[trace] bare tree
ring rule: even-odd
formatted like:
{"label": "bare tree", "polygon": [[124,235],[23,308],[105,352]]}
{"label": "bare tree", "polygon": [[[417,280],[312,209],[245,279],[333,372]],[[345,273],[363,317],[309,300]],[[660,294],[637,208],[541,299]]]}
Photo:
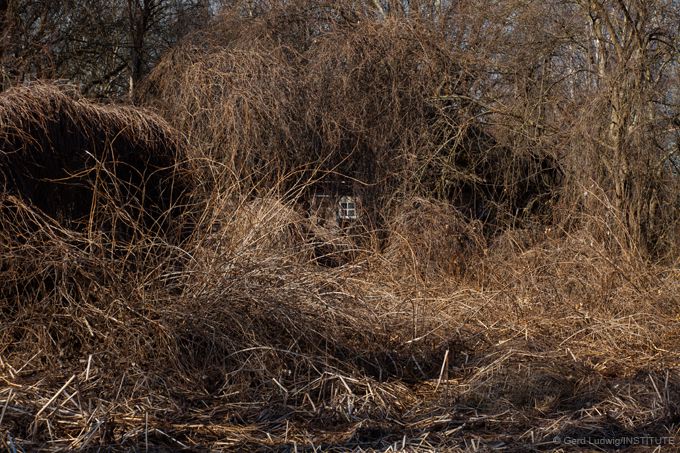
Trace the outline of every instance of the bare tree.
{"label": "bare tree", "polygon": [[671,1],[620,0],[580,1],[580,6],[588,21],[589,43],[588,49],[594,94],[599,101],[602,121],[597,148],[600,168],[599,181],[610,194],[616,208],[622,215],[632,241],[649,251],[654,249],[662,234],[659,209],[666,199],[667,184],[665,174],[669,156],[665,143],[670,110],[661,108],[669,94],[671,73],[678,66],[678,4]]}
{"label": "bare tree", "polygon": [[135,85],[150,69],[164,51],[173,45],[187,33],[204,24],[210,15],[210,3],[206,0],[93,0],[89,1],[57,0],[50,2],[31,0],[0,0],[0,21],[3,39],[0,45],[0,58],[5,86],[36,78],[57,78],[79,83],[87,94],[98,96],[119,96],[130,94]]}
{"label": "bare tree", "polygon": [[628,245],[646,253],[658,254],[677,216],[677,170],[673,173],[673,155],[677,156],[677,128],[673,122],[680,111],[677,94],[680,10],[676,0],[596,0],[529,2],[479,0],[472,2],[449,2],[441,20],[456,46],[455,58],[463,63],[474,81],[467,99],[479,106],[479,112],[496,131],[496,136],[509,146],[532,152],[548,150],[567,165],[570,184],[567,191],[583,194],[582,187],[595,184],[603,190],[617,215],[615,223],[623,226]]}

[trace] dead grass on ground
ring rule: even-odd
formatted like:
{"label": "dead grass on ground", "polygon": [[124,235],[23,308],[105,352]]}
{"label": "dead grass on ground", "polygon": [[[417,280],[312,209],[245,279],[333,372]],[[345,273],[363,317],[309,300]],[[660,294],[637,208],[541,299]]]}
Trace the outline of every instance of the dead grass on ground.
{"label": "dead grass on ground", "polygon": [[[222,449],[315,447],[327,450],[353,448],[470,449],[503,445],[513,450],[564,447],[554,437],[677,436],[680,393],[677,346],[680,323],[677,295],[680,290],[678,267],[654,265],[613,255],[586,232],[577,231],[513,246],[511,253],[500,245],[488,247],[487,255],[469,263],[465,278],[406,276],[410,266],[368,259],[329,269],[300,258],[289,228],[300,227],[299,216],[282,202],[271,199],[248,202],[233,211],[220,233],[238,232],[216,248],[197,238],[182,249],[167,247],[164,255],[145,241],[128,245],[127,256],[98,253],[105,244],[63,228],[17,199],[6,196],[3,213],[14,212],[2,227],[2,269],[1,398],[4,447],[49,451],[100,448]],[[33,222],[40,233],[17,240],[16,229]],[[401,253],[412,254],[413,246],[403,244]]]}

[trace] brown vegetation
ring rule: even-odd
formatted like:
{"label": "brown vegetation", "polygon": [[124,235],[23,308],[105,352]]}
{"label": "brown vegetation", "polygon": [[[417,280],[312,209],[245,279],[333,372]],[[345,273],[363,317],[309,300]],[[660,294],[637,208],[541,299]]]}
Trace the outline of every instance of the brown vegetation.
{"label": "brown vegetation", "polygon": [[[654,110],[648,100],[661,97],[663,75],[645,96],[627,98],[598,84],[622,82],[611,58],[600,73],[588,71],[581,34],[605,20],[622,27],[622,44],[645,27],[630,29],[620,8],[639,8],[639,2],[478,2],[391,2],[244,2],[168,52],[137,92],[140,102],[158,111],[165,120],[136,108],[93,105],[44,84],[0,93],[0,169],[5,179],[0,216],[0,445],[7,450],[54,451],[110,449],[114,451],[235,450],[582,451],[586,448],[609,449],[644,438],[670,448],[680,442],[680,282],[677,154],[669,126],[673,105]],[[325,182],[351,180],[370,213],[349,226],[328,227],[317,224],[305,207],[306,197]],[[153,227],[159,218],[181,226],[190,211],[194,228],[180,243],[167,240],[167,229]],[[109,233],[117,217],[134,233],[123,242]],[[85,168],[106,169],[104,186],[79,173]],[[83,186],[54,190],[57,180],[77,176]],[[180,193],[162,191],[181,166]],[[89,207],[101,197],[109,202],[93,217]],[[662,130],[666,132],[645,159],[638,159]],[[659,17],[657,35],[676,36]],[[628,128],[613,129],[622,111]],[[636,19],[659,13],[640,7]],[[646,57],[664,57],[662,44]],[[34,192],[32,180],[51,191]],[[570,445],[570,438],[598,444]],[[92,218],[100,228],[83,228]]]}
{"label": "brown vegetation", "polygon": [[[488,222],[505,222],[537,204],[549,212],[549,200],[561,182],[561,168],[547,150],[523,150],[498,144],[477,118],[479,107],[463,99],[474,83],[466,68],[451,58],[453,49],[443,34],[422,21],[393,19],[378,21],[340,5],[332,9],[324,3],[306,2],[276,9],[249,22],[227,14],[216,26],[190,39],[167,55],[147,80],[147,99],[178,129],[186,132],[196,145],[192,152],[198,159],[221,162],[217,184],[229,181],[245,190],[269,191],[273,186],[284,192],[300,193],[299,187],[341,175],[356,181],[374,228],[381,229],[387,215],[406,194],[434,195],[453,204],[472,218],[483,214]],[[214,181],[215,171],[210,166],[204,181]]]}
{"label": "brown vegetation", "polygon": [[187,189],[187,175],[182,175],[179,164],[183,159],[183,142],[181,136],[168,127],[163,120],[151,114],[127,107],[98,106],[87,101],[72,98],[67,93],[52,85],[32,85],[8,90],[0,95],[0,147],[0,176],[4,193],[17,196],[69,228],[91,233],[95,230],[106,231],[122,239],[131,237],[139,225],[169,233],[171,218],[178,224],[184,212],[178,208]]}

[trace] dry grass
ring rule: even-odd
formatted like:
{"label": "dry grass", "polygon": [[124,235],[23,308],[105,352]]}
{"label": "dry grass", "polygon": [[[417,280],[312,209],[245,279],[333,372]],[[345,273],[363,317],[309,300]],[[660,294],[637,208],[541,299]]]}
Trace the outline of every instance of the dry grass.
{"label": "dry grass", "polygon": [[68,227],[82,231],[105,231],[122,239],[142,233],[134,230],[140,226],[165,233],[168,239],[173,236],[171,222],[176,226],[189,208],[181,206],[187,203],[188,172],[183,172],[185,140],[163,120],[152,113],[130,107],[98,105],[78,97],[66,87],[40,83],[6,90],[0,96],[0,182],[5,192],[19,196]]}
{"label": "dry grass", "polygon": [[[680,273],[676,267],[658,266],[613,255],[584,231],[557,238],[500,241],[488,247],[485,258],[469,259],[465,279],[428,275],[388,259],[396,247],[393,243],[383,259],[377,256],[335,268],[318,267],[290,228],[303,226],[292,208],[272,199],[244,204],[215,232],[180,249],[167,247],[162,254],[142,242],[128,245],[128,258],[97,253],[105,245],[63,228],[13,198],[8,200],[16,217],[2,229],[2,418],[4,447],[44,451],[105,448],[117,450],[152,449],[288,449],[297,446],[328,450],[389,448],[471,450],[503,445],[512,450],[563,448],[553,437],[617,438],[636,435],[677,438],[680,391],[678,340]],[[39,234],[17,241],[12,234],[22,223],[39,222]],[[400,242],[404,254],[418,249],[419,245]]]}
{"label": "dry grass", "polygon": [[464,275],[468,271],[475,272],[474,268],[467,269],[466,263],[473,266],[487,245],[482,231],[483,225],[481,221],[472,222],[448,203],[416,197],[407,200],[397,207],[395,216],[389,223],[389,241],[382,255],[397,268],[402,267],[408,276],[419,275],[425,280],[438,276]]}
{"label": "dry grass", "polygon": [[[239,27],[223,26],[223,43],[210,33],[194,57],[183,48],[172,56],[183,70],[166,79],[156,79],[157,105],[174,125],[138,109],[95,106],[42,88],[0,98],[0,171],[13,172],[6,144],[59,139],[63,123],[100,135],[82,134],[79,149],[112,150],[107,140],[116,130],[125,136],[126,150],[148,150],[155,143],[176,164],[187,145],[188,162],[182,162],[192,184],[194,230],[180,242],[169,241],[162,230],[144,227],[144,217],[124,217],[135,235],[120,242],[105,229],[85,229],[58,217],[10,184],[0,198],[0,446],[9,451],[167,451],[290,450],[345,451],[583,451],[566,439],[620,440],[644,435],[667,444],[680,442],[680,262],[672,256],[657,264],[630,245],[614,221],[621,216],[603,194],[594,215],[573,206],[558,224],[546,223],[547,215],[510,217],[524,188],[544,201],[558,199],[527,177],[536,162],[499,147],[490,135],[441,106],[430,111],[431,73],[441,68],[440,50],[419,23],[369,22],[329,11],[330,35],[313,40],[320,30],[304,28],[320,10],[303,8],[292,15],[276,10]],[[373,150],[383,167],[377,168],[381,230],[364,231],[360,241],[316,227],[296,200],[310,178],[374,162],[360,153]],[[483,197],[496,214],[494,222],[473,218],[474,205],[451,203],[473,195]],[[99,219],[126,213],[128,198],[111,196]],[[327,112],[319,105],[302,108],[325,83],[333,87]],[[23,164],[40,151],[34,147],[14,161],[35,177],[36,167]],[[405,42],[403,46],[371,48],[383,36]],[[460,138],[459,153],[439,153],[442,144]],[[393,111],[377,126],[370,110]],[[356,85],[362,79],[377,90],[366,95]],[[482,138],[473,145],[465,144],[467,130]],[[301,77],[310,67],[329,78]],[[162,212],[189,209],[174,200]],[[125,182],[118,173],[110,172],[112,188]],[[172,60],[165,61],[156,75],[168,74]],[[446,158],[464,155],[467,165]],[[62,146],[58,155],[67,158],[70,147]],[[411,56],[427,57],[401,65]],[[54,120],[43,112],[62,112]]]}
{"label": "dry grass", "polygon": [[500,224],[517,218],[516,212],[540,203],[549,212],[546,195],[560,185],[560,168],[546,149],[528,150],[502,146],[489,134],[480,107],[469,99],[477,89],[464,60],[451,58],[454,49],[444,33],[425,21],[393,18],[382,21],[348,3],[338,2],[334,8],[326,2],[313,1],[274,6],[264,15],[247,20],[233,14],[222,17],[210,28],[186,40],[164,58],[146,81],[144,102],[158,110],[177,129],[183,131],[194,145],[190,152],[201,164],[202,180],[211,187],[238,186],[241,192],[268,192],[274,186],[287,195],[296,194],[301,185],[339,175],[357,182],[362,188],[364,204],[373,215],[370,223],[382,229],[390,212],[410,196],[435,196],[454,204],[469,217],[482,214]]}

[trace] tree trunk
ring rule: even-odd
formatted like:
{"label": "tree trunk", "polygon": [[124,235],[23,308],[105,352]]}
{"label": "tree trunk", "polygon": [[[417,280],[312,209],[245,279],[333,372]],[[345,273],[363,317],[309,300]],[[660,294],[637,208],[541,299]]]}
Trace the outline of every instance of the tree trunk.
{"label": "tree trunk", "polygon": [[645,123],[651,124],[654,119],[654,111],[650,100],[645,99],[646,92],[652,83],[650,72],[650,50],[641,35],[650,20],[644,7],[637,2],[620,0],[615,2],[590,0],[587,5],[591,32],[593,73],[596,74],[594,85],[595,93],[603,95],[602,101],[608,105],[606,136],[601,137],[601,144],[605,146],[600,155],[604,179],[600,181],[603,187],[609,188],[613,203],[619,213],[630,237],[630,245],[647,252],[653,243],[656,190],[654,176],[650,174],[655,164],[654,154],[648,145],[649,137],[645,136]]}
{"label": "tree trunk", "polygon": [[128,0],[128,10],[130,25],[130,65],[129,94],[130,98],[134,97],[136,87],[138,83],[144,75],[144,53],[145,37],[148,30],[149,19],[153,9],[153,3],[148,0]]}
{"label": "tree trunk", "polygon": [[9,17],[11,11],[10,6],[10,0],[0,0],[0,91],[4,90],[7,84],[7,80],[5,64],[5,54],[7,50],[7,47],[12,40],[10,36],[11,30],[10,18]]}
{"label": "tree trunk", "polygon": [[8,18],[9,4],[9,0],[0,0],[0,63],[4,55],[4,48],[7,42],[9,42],[8,31],[9,22]]}

